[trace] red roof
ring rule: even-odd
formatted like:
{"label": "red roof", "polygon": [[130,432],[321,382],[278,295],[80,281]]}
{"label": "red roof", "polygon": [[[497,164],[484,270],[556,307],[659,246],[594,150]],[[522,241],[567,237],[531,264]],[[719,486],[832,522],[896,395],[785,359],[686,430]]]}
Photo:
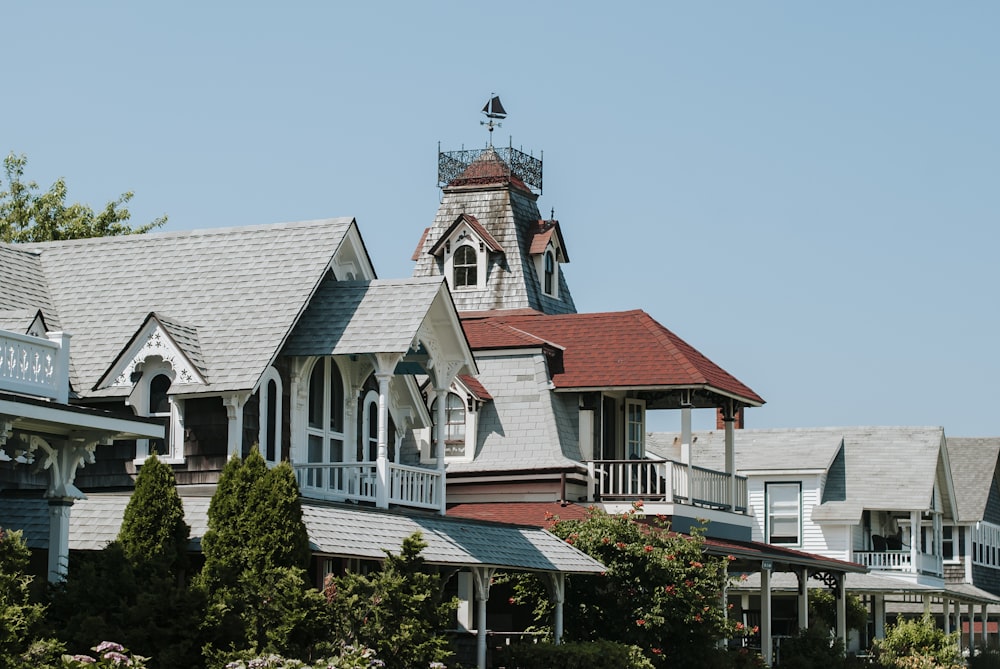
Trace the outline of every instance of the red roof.
{"label": "red roof", "polygon": [[648,388],[705,388],[751,405],[761,405],[765,401],[745,385],[653,319],[641,309],[621,312],[555,315],[494,312],[490,316],[479,317],[463,314],[463,327],[472,350],[549,346],[562,351],[562,366],[553,366],[552,381],[557,389]]}
{"label": "red roof", "polygon": [[537,255],[544,252],[553,235],[556,235],[557,244],[560,249],[562,256],[561,262],[568,263],[569,261],[568,255],[558,222],[554,220],[539,220],[533,231],[533,235],[531,239],[529,251],[529,255]]}
{"label": "red roof", "polygon": [[465,224],[469,226],[482,240],[491,251],[498,252],[504,252],[503,247],[475,217],[465,213],[461,213],[453,223],[441,236],[428,252],[432,255],[439,256],[443,251],[445,243],[460,225]]}
{"label": "red roof", "polygon": [[493,399],[489,392],[487,390],[475,376],[461,374],[463,375],[458,375],[458,379],[475,398],[479,400],[484,401]]}
{"label": "red roof", "polygon": [[447,185],[450,187],[501,184],[509,184],[531,194],[530,188],[518,177],[512,173],[510,168],[492,149],[485,152],[470,164],[462,173]]}

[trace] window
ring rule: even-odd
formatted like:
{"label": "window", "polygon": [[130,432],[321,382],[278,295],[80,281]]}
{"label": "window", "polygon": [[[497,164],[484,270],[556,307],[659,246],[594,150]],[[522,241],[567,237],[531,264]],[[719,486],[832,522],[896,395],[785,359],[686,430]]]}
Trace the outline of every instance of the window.
{"label": "window", "polygon": [[358,450],[358,461],[376,462],[378,456],[378,393],[374,391],[368,391],[364,398],[363,431]]}
{"label": "window", "polygon": [[955,527],[951,525],[942,525],[942,559],[946,561],[957,561],[958,555],[955,549]]}
{"label": "window", "polygon": [[281,460],[282,410],[282,385],[280,376],[273,367],[269,367],[263,377],[260,387],[259,404],[259,426],[258,445],[261,454],[268,463],[275,464]]}
{"label": "window", "polygon": [[626,459],[639,459],[644,457],[644,412],[645,406],[643,400],[625,399],[625,405],[626,417],[625,432]]}
{"label": "window", "polygon": [[171,455],[169,447],[170,441],[170,401],[168,397],[168,392],[172,382],[170,377],[164,373],[159,373],[152,377],[149,383],[147,415],[153,417],[166,418],[166,430],[164,439],[149,440],[148,449],[149,454],[156,453],[158,457],[169,458]]}
{"label": "window", "polygon": [[[455,393],[449,393],[446,398],[445,411],[445,457],[465,457],[466,443],[466,412],[464,400]],[[438,427],[437,398],[431,405],[431,417],[433,422],[431,450],[433,459],[437,457],[436,449],[438,441]]]}
{"label": "window", "polygon": [[133,389],[127,401],[137,415],[164,419],[165,434],[163,439],[140,439],[136,441],[135,464],[140,464],[150,455],[155,453],[161,461],[176,462],[183,462],[183,401],[172,399],[169,394],[174,380],[174,372],[170,364],[155,356],[149,358],[136,367],[133,377]]}
{"label": "window", "polygon": [[553,252],[551,250],[544,253],[544,267],[543,290],[546,295],[555,295],[555,271],[556,265]]}
{"label": "window", "polygon": [[[307,463],[312,464],[324,464],[343,462],[344,430],[344,390],[342,378],[336,362],[330,358],[322,358],[315,363],[309,382],[309,394],[307,431]],[[326,468],[310,468],[308,472],[307,485],[317,487],[337,487],[336,477]]]}
{"label": "window", "polygon": [[478,264],[476,251],[471,245],[463,244],[457,248],[453,256],[454,288],[473,288],[477,286],[478,282]]}
{"label": "window", "polygon": [[775,544],[797,545],[801,543],[801,483],[765,483],[765,493],[767,509],[766,523],[767,542]]}

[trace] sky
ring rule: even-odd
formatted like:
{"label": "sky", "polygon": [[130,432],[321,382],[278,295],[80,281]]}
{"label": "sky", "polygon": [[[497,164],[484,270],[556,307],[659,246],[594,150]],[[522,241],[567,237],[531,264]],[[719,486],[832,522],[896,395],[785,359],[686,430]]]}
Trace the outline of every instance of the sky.
{"label": "sky", "polygon": [[[756,391],[767,403],[746,413],[747,428],[940,424],[949,436],[1000,436],[1000,320],[997,248],[1000,241],[1000,2],[880,2],[409,2],[0,2],[7,91],[0,106],[0,151],[27,155],[26,177],[45,187],[65,177],[71,201],[98,207],[130,190],[133,225],[166,215],[172,231],[348,216],[356,218],[380,278],[409,277],[413,250],[437,210],[436,151],[483,147],[488,139],[480,110],[492,93],[500,96],[508,114],[493,139],[544,159],[544,186],[538,208],[560,220],[571,262],[564,269],[579,312],[642,309]],[[654,429],[675,429],[673,413],[649,418]],[[698,411],[695,428],[714,427],[714,414]]]}

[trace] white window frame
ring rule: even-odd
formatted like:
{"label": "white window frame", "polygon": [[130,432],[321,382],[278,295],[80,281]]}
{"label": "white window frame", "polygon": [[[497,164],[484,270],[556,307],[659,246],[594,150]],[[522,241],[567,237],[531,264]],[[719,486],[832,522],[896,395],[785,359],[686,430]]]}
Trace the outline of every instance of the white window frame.
{"label": "white window frame", "polygon": [[[259,417],[258,448],[261,455],[269,465],[278,464],[282,459],[283,399],[283,385],[279,372],[273,367],[269,367],[262,376],[258,391],[259,405]],[[275,458],[272,460],[267,458],[267,437],[270,426],[268,407],[270,399],[270,385],[273,381],[275,385],[275,425],[273,426]]]}
{"label": "white window frame", "polygon": [[[765,542],[783,546],[801,546],[803,538],[802,501],[802,483],[798,481],[785,481],[781,482],[765,482]],[[787,520],[794,517],[796,524],[796,533],[793,541],[788,540],[776,541],[773,537],[773,526],[777,519]],[[790,491],[794,488],[794,511],[790,499],[783,499],[778,491]],[[792,535],[777,535],[783,537]]]}
{"label": "white window frame", "polygon": [[[361,428],[361,433],[362,456],[361,461],[374,463],[378,456],[378,413],[379,393],[374,390],[369,390],[365,395],[363,401],[363,418]],[[371,430],[374,425],[375,435],[371,435]]]}
{"label": "white window frame", "polygon": [[[348,448],[347,439],[347,428],[348,412],[346,411],[347,391],[343,372],[334,358],[328,356],[317,358],[310,367],[305,377],[307,404],[303,418],[305,436],[303,465],[321,465],[344,461],[353,449]],[[317,365],[323,365],[322,415],[317,426],[311,425],[309,419],[309,412],[312,407],[312,381]],[[331,411],[332,373],[334,369],[339,373],[341,386],[341,416],[342,424],[339,432],[331,427]],[[321,440],[321,459],[312,460],[310,449],[314,438]],[[340,460],[333,460],[330,456],[331,446],[336,441],[340,441]],[[310,487],[319,487],[314,479],[307,478],[306,485]],[[325,480],[332,481],[332,479],[324,476]]]}
{"label": "white window frame", "polygon": [[[458,445],[458,440],[446,440],[445,447],[445,462],[469,462],[474,461],[479,410],[480,406],[478,402],[460,386],[452,385],[446,398],[454,395],[460,402],[464,411],[464,443],[462,455],[448,455],[449,441],[452,446]],[[436,404],[437,394],[431,391],[427,398],[427,406],[431,421],[430,425],[423,430],[426,437],[426,448],[422,450],[421,459],[424,464],[431,464],[437,462],[435,433],[437,416]]]}
{"label": "white window frame", "polygon": [[[157,453],[158,460],[168,464],[182,464],[185,460],[183,449],[184,440],[183,413],[183,401],[175,397],[168,397],[169,412],[155,413],[149,411],[149,403],[151,398],[150,387],[153,380],[159,376],[165,376],[170,379],[172,388],[176,380],[176,373],[168,362],[153,358],[143,362],[137,369],[141,374],[127,400],[127,404],[131,407],[137,416],[166,418],[168,435],[163,445],[168,449],[168,453]],[[134,464],[139,465],[143,464],[150,454],[150,439],[137,439]]]}
{"label": "white window frame", "polygon": [[645,411],[646,405],[644,400],[632,398],[624,398],[624,412],[625,416],[624,425],[624,451],[626,459],[640,459],[645,457],[645,446],[644,442],[645,430]]}

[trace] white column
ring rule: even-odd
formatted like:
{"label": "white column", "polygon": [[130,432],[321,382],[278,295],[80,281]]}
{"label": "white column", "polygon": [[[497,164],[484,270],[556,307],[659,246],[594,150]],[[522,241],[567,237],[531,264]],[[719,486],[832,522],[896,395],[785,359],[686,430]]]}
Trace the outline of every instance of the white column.
{"label": "white column", "polygon": [[944,631],[946,635],[950,634],[952,630],[952,624],[951,601],[948,597],[942,600],[942,612]]}
{"label": "white column", "polygon": [[725,471],[728,476],[728,501],[730,505],[730,510],[735,511],[736,506],[735,447],[734,443],[735,439],[734,427],[735,419],[735,409],[731,401],[726,408],[723,409],[725,450]]}
{"label": "white column", "polygon": [[691,466],[692,462],[691,457],[692,427],[692,409],[684,406],[681,410],[681,451],[680,453],[681,461],[684,466],[684,473],[685,489],[682,495],[690,502],[693,498],[693,492],[691,489]]}
{"label": "white column", "polygon": [[70,513],[73,502],[70,498],[49,499],[48,511],[49,521],[48,572],[48,580],[51,584],[64,581],[68,572],[69,550],[69,535]]}
{"label": "white column", "polygon": [[473,625],[473,615],[472,604],[475,600],[475,590],[473,584],[473,576],[471,572],[466,571],[462,571],[456,574],[458,590],[457,596],[459,601],[457,612],[457,624],[459,629],[465,631],[471,630]]}
{"label": "white column", "polygon": [[984,649],[988,648],[988,631],[987,627],[988,617],[987,604],[983,603],[980,608],[980,617],[982,626],[981,641],[981,647]]}
{"label": "white column", "polygon": [[797,572],[799,584],[798,589],[798,620],[800,629],[807,629],[809,625],[808,614],[808,568],[802,567]]}
{"label": "white column", "polygon": [[46,331],[46,338],[60,346],[55,360],[53,376],[58,383],[56,390],[56,394],[55,401],[63,404],[68,404],[70,351],[69,349],[71,334],[60,331]]}
{"label": "white column", "polygon": [[920,511],[911,511],[910,516],[910,549],[911,571],[915,573],[918,571],[919,548],[920,540]]}
{"label": "white column", "polygon": [[954,619],[955,629],[958,633],[958,645],[960,652],[963,647],[962,643],[961,632],[962,627],[961,620],[960,602],[957,599],[952,601],[952,615]]}
{"label": "white column", "polygon": [[929,616],[931,612],[931,599],[930,595],[926,593],[922,595],[923,613],[924,616]]}
{"label": "white column", "polygon": [[976,643],[975,638],[975,629],[974,631],[975,621],[974,606],[972,602],[967,603],[967,612],[969,627],[968,643],[969,657],[973,657],[975,654]]}
{"label": "white column", "polygon": [[565,598],[565,574],[561,572],[548,573],[548,582],[550,593],[554,606],[553,629],[554,627],[554,643],[557,645],[561,644],[564,628],[564,621],[563,617]]}
{"label": "white column", "polygon": [[487,643],[487,605],[492,577],[495,569],[486,567],[473,567],[473,571],[477,608],[477,669],[486,669]]}
{"label": "white column", "polygon": [[846,573],[835,574],[836,585],[837,629],[837,636],[843,641],[845,649],[847,646],[847,626],[846,621],[847,617],[846,610]]}
{"label": "white column", "polygon": [[446,514],[447,505],[445,481],[446,474],[445,457],[446,405],[449,390],[447,386],[443,388],[435,387],[436,398],[435,411],[436,415],[434,419],[437,426],[436,442],[435,446],[437,455],[437,469],[441,485],[440,489],[439,512],[442,516]]}
{"label": "white column", "polygon": [[873,596],[873,614],[875,630],[875,639],[885,639],[885,597],[884,593],[875,593]]}
{"label": "white column", "polygon": [[376,472],[377,478],[376,501],[376,507],[386,509],[389,505],[389,494],[388,439],[388,404],[389,382],[392,376],[392,372],[377,371],[375,376],[379,386],[378,401],[377,434],[377,449]]}
{"label": "white column", "polygon": [[242,457],[243,437],[243,409],[247,396],[243,395],[232,394],[223,398],[223,402],[227,412],[228,423],[227,428],[227,447],[229,457]]}
{"label": "white column", "polygon": [[761,603],[761,622],[760,626],[761,642],[761,653],[766,665],[771,666],[773,661],[771,597],[770,570],[766,569],[761,569],[761,576],[760,595]]}

